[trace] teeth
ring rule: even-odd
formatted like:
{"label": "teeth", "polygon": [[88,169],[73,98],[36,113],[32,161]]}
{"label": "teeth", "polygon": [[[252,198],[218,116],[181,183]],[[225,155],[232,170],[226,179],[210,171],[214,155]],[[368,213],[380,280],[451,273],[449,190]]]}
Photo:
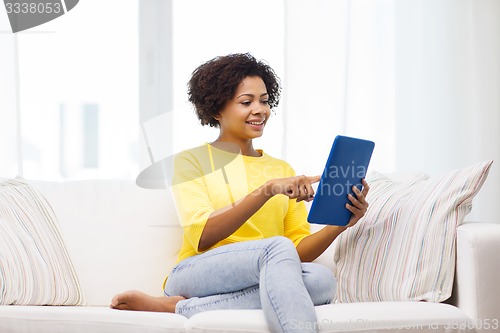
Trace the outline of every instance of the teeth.
{"label": "teeth", "polygon": [[247,121],[247,124],[256,125],[258,126],[259,125],[265,124],[263,123],[267,120],[265,119],[261,120],[263,121]]}

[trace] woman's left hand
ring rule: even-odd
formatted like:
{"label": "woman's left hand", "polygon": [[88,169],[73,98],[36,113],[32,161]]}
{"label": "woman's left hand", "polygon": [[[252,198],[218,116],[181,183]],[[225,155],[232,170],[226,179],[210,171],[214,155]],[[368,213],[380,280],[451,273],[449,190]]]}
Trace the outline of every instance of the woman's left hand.
{"label": "woman's left hand", "polygon": [[363,187],[361,191],[355,186],[353,186],[353,191],[355,196],[349,194],[348,197],[352,204],[346,204],[346,208],[353,213],[350,219],[347,227],[351,227],[355,225],[365,214],[367,210],[369,205],[365,198],[368,193],[369,189],[368,183],[362,178],[362,183]]}

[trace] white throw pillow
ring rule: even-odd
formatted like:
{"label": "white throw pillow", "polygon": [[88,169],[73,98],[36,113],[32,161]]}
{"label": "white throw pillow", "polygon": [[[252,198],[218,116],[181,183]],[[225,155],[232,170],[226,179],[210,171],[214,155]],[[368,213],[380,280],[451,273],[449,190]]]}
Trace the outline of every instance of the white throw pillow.
{"label": "white throw pillow", "polygon": [[17,178],[0,183],[0,305],[80,305],[82,301],[82,293],[71,261],[62,238],[56,216],[49,204],[41,194],[21,178]]}
{"label": "white throw pillow", "polygon": [[365,216],[358,223],[341,234],[337,240],[334,258],[337,278],[337,293],[334,302],[403,301],[421,301],[442,302],[451,296],[455,267],[455,244],[456,228],[470,211],[473,197],[477,194],[487,177],[492,161],[486,161],[467,168],[450,172],[440,176],[428,178],[418,177],[408,181],[396,181],[377,172],[371,173],[367,178],[370,188],[367,198],[369,208]]}

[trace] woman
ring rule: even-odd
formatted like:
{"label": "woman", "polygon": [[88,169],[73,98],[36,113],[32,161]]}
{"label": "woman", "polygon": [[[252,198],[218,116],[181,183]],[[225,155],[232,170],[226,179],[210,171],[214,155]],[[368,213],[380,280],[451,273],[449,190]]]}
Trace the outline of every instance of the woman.
{"label": "woman", "polygon": [[[317,328],[314,305],[328,304],[333,296],[336,284],[332,272],[319,264],[309,263],[321,254],[346,227],[328,226],[311,235],[304,201],[313,200],[314,191],[311,184],[319,181],[319,177],[296,176],[293,170],[286,162],[272,157],[253,147],[253,139],[262,136],[272,108],[278,105],[280,94],[279,80],[269,66],[248,54],[234,54],[210,60],[195,70],[189,83],[189,99],[194,105],[201,124],[220,128],[219,136],[214,142],[179,154],[175,160],[172,189],[184,234],[177,264],[169,275],[164,288],[165,297],[153,297],[137,291],[131,291],[115,296],[110,307],[119,309],[174,312],[189,317],[198,312],[219,309],[263,309],[270,329],[274,332],[315,332]],[[363,179],[363,191],[353,188],[356,197],[349,195],[350,204],[345,205],[353,214],[348,226],[354,225],[366,212],[368,203],[364,200],[369,188]]]}

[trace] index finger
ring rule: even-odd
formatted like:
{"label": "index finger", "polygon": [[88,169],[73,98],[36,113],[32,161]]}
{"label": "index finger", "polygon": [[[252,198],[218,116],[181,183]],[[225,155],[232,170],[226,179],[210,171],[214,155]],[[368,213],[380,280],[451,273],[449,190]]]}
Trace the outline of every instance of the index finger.
{"label": "index finger", "polygon": [[311,184],[314,183],[319,182],[321,178],[321,176],[319,175],[315,176],[309,176],[308,178]]}

